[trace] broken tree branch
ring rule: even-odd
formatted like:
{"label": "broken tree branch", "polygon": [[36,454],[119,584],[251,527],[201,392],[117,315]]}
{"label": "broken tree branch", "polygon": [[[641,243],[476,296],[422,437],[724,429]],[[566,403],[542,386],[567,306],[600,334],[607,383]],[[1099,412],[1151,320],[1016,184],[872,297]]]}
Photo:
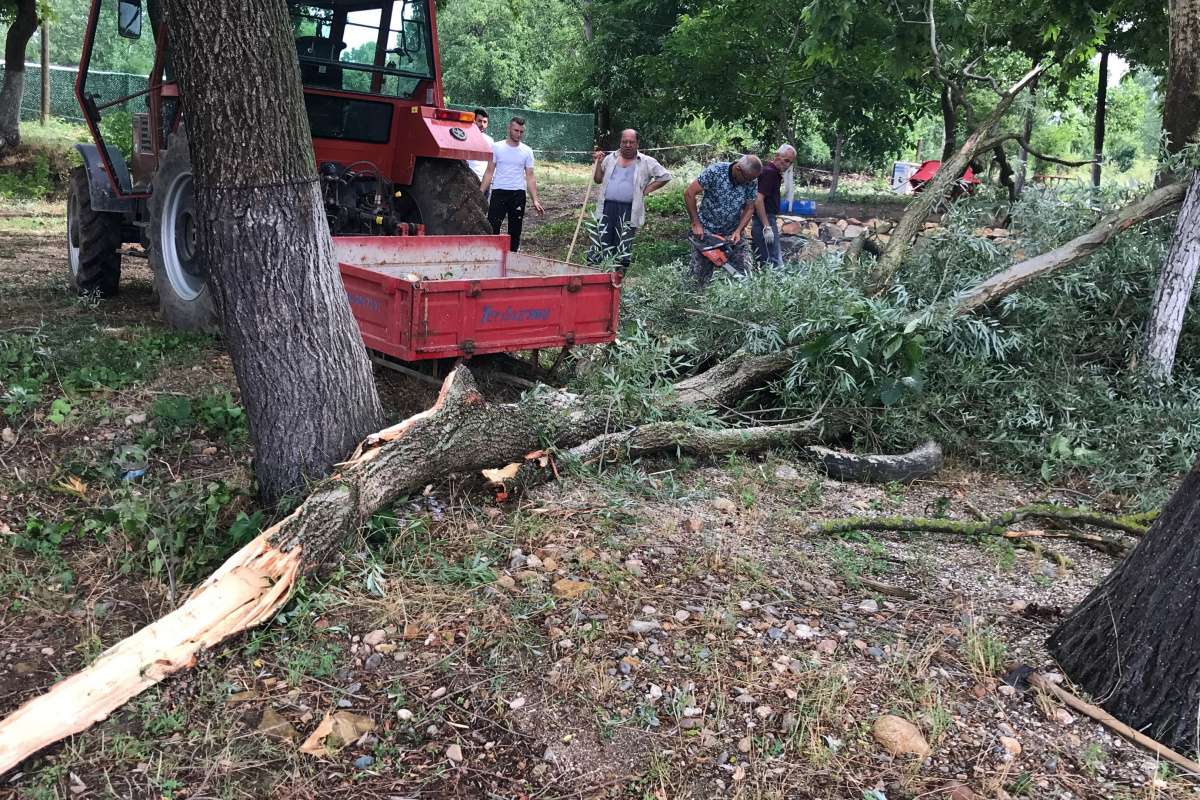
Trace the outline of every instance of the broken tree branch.
{"label": "broken tree branch", "polygon": [[993,148],[1009,141],[1017,141],[1025,152],[1043,161],[1070,167],[1078,167],[1096,163],[1096,159],[1073,161],[1047,155],[1034,150],[1029,146],[1028,138],[1019,133],[1007,133],[988,139],[980,149],[984,150]]}
{"label": "broken tree branch", "polygon": [[[713,454],[768,447],[817,435],[817,420],[769,428],[711,429],[673,422],[647,424],[619,434],[604,434],[609,427],[622,421],[612,418],[606,405],[563,391],[529,392],[517,403],[487,403],[466,367],[458,367],[446,378],[434,406],[369,437],[297,509],[232,556],[175,611],[108,649],[90,666],[29,701],[0,722],[0,775],[46,746],[102,720],[128,700],[171,675],[194,665],[199,654],[240,632],[269,620],[286,604],[300,576],[317,571],[337,559],[341,545],[375,513],[402,496],[451,474],[517,461],[542,444],[566,451],[583,445],[581,457],[597,457],[617,450],[635,454],[678,447],[689,452]],[[722,391],[748,378],[722,371]],[[706,403],[710,395],[700,390],[695,396]]]}
{"label": "broken tree branch", "polygon": [[943,451],[936,442],[928,441],[909,452],[897,455],[863,454],[848,453],[814,445],[806,448],[806,454],[820,464],[829,475],[837,480],[872,483],[908,482],[928,476],[940,469],[943,463]]}
{"label": "broken tree branch", "polygon": [[133,697],[172,674],[193,665],[198,654],[233,635],[268,620],[287,602],[299,576],[314,571],[335,558],[341,543],[374,513],[403,495],[453,472],[471,471],[520,458],[543,440],[568,448],[603,433],[608,420],[607,408],[566,392],[531,393],[515,404],[488,404],[480,394],[469,371],[460,366],[448,376],[433,407],[372,436],[292,513],[234,555],[196,590],[180,608],[104,652],[92,665],[28,702],[0,722],[0,775],[47,745],[88,728]]}
{"label": "broken tree branch", "polygon": [[885,291],[906,255],[922,225],[935,206],[944,198],[952,185],[958,180],[977,153],[983,150],[992,131],[1019,94],[1038,78],[1044,68],[1041,64],[1037,64],[1002,95],[986,119],[974,129],[962,146],[953,156],[942,163],[936,173],[913,198],[891,234],[891,238],[869,281],[869,290],[876,295]]}
{"label": "broken tree branch", "polygon": [[941,533],[965,537],[995,536],[1009,540],[1016,547],[1030,551],[1051,561],[1060,566],[1069,565],[1068,560],[1060,554],[1042,547],[1013,532],[1008,531],[1002,526],[995,526],[988,522],[980,523],[943,519],[900,517],[874,517],[859,516],[829,520],[815,524],[809,530],[809,535],[826,535],[866,530],[900,532]]}
{"label": "broken tree branch", "polygon": [[1185,183],[1175,183],[1156,190],[1105,217],[1087,232],[1047,252],[1018,263],[960,294],[954,303],[953,315],[962,315],[1016,290],[1035,279],[1081,261],[1112,239],[1115,235],[1162,213],[1182,201],[1186,190]]}
{"label": "broken tree branch", "polygon": [[712,409],[731,407],[750,391],[763,385],[768,379],[790,367],[798,357],[798,348],[794,347],[763,355],[751,355],[742,349],[704,372],[676,383],[674,387],[677,401],[683,405]]}
{"label": "broken tree branch", "polygon": [[1046,679],[1039,673],[1031,673],[1027,681],[1036,688],[1048,692],[1070,707],[1099,723],[1126,739],[1184,770],[1192,780],[1200,778],[1200,764],[1192,760],[1121,722],[1100,708],[1081,699],[1068,691]]}

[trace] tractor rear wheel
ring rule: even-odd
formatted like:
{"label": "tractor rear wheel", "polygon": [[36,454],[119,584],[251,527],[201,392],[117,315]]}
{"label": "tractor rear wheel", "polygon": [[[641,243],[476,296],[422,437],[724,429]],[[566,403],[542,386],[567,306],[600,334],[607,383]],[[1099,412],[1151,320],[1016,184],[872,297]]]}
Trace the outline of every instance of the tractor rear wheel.
{"label": "tractor rear wheel", "polygon": [[217,332],[219,328],[211,291],[207,283],[208,268],[197,248],[198,221],[195,212],[192,172],[186,134],[181,129],[173,135],[153,180],[151,197],[148,202],[149,218],[148,235],[150,261],[162,316],[167,324],[178,329]]}
{"label": "tractor rear wheel", "polygon": [[72,288],[82,295],[112,296],[118,293],[121,261],[120,249],[122,242],[122,217],[118,214],[93,210],[86,167],[80,166],[71,170],[69,183],[67,216],[69,281]]}
{"label": "tractor rear wheel", "polygon": [[487,206],[480,188],[480,182],[463,161],[445,159],[417,158],[411,185],[401,188],[402,201],[406,196],[419,219],[411,220],[424,224],[426,233],[431,235],[490,234],[491,229],[487,219]]}

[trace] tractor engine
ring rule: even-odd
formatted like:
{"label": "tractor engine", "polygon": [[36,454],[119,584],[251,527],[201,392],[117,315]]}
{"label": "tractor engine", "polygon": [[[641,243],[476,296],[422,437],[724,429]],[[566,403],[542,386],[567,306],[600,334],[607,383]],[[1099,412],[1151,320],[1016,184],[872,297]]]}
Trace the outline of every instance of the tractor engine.
{"label": "tractor engine", "polygon": [[318,167],[324,204],[331,235],[393,235],[416,232],[413,226],[403,221],[400,211],[404,205],[400,200],[403,196],[373,163],[359,161],[346,165],[335,162],[324,162]]}

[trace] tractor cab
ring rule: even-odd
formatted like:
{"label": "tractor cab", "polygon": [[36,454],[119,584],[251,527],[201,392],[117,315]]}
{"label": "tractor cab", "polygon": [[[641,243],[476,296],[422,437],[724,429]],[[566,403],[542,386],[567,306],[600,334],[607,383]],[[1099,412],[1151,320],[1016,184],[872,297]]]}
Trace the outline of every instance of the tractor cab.
{"label": "tractor cab", "polygon": [[[473,235],[491,233],[479,182],[464,161],[491,159],[491,148],[473,123],[474,114],[444,107],[434,0],[320,0],[306,3],[286,1],[326,218],[332,235]],[[84,164],[76,177],[69,213],[71,282],[82,291],[112,294],[118,285],[121,243],[142,243],[153,268],[163,316],[177,328],[212,328],[215,319],[206,284],[207,269],[195,249],[193,187],[187,136],[186,99],[176,75],[192,51],[168,52],[168,20],[144,13],[142,0],[91,0],[75,92],[94,143],[78,145]],[[146,78],[142,87],[116,81],[112,72],[91,69],[94,54],[101,61],[117,50],[145,65]]]}
{"label": "tractor cab", "polygon": [[431,106],[440,100],[436,77],[436,65],[430,45],[433,36],[426,0],[378,1],[360,2],[289,3],[302,81],[309,88],[356,92],[422,101]]}

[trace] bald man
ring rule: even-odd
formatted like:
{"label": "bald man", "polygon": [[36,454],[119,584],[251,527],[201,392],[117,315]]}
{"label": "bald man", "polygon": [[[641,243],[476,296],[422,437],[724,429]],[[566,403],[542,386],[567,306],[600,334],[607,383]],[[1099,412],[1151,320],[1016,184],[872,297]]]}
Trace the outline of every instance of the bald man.
{"label": "bald man", "polygon": [[[683,193],[691,224],[691,232],[694,240],[702,239],[707,234],[716,234],[727,239],[731,246],[730,264],[739,275],[744,276],[749,267],[749,254],[741,234],[754,213],[757,190],[757,179],[763,169],[761,161],[754,155],[745,155],[734,162],[717,162],[704,169]],[[696,282],[703,287],[711,280],[714,264],[692,247],[691,273]],[[703,193],[702,201],[696,199]]]}
{"label": "bald man", "polygon": [[654,158],[639,152],[639,136],[636,130],[627,129],[621,132],[619,150],[612,153],[596,150],[593,155],[594,162],[593,181],[601,186],[596,215],[600,237],[593,245],[588,256],[589,264],[597,264],[609,257],[615,258],[618,272],[624,273],[630,262],[632,241],[636,232],[644,223],[645,215],[644,198],[667,184],[672,178],[671,174]]}
{"label": "bald man", "polygon": [[758,263],[779,267],[783,266],[777,221],[780,207],[780,189],[784,175],[794,162],[796,157],[796,151],[791,145],[785,144],[778,148],[774,157],[765,164],[757,184],[757,197],[755,203],[755,214],[752,226],[752,241],[755,257]]}

